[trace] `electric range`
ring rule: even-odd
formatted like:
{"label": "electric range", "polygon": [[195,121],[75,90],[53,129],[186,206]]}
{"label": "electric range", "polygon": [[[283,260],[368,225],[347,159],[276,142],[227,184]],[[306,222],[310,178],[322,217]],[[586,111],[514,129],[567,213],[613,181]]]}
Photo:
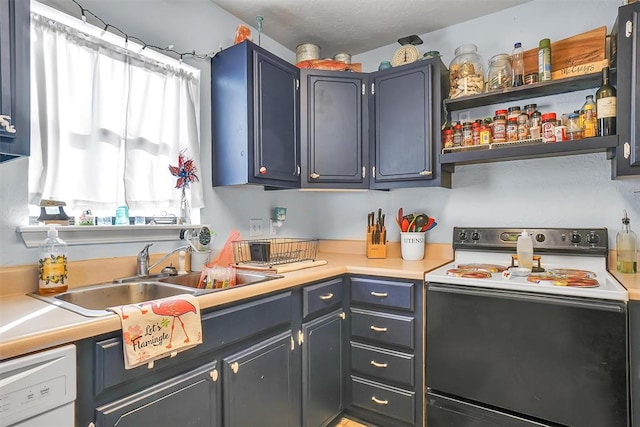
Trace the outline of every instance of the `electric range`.
{"label": "electric range", "polygon": [[[523,229],[509,228],[487,228],[455,227],[453,239],[454,261],[426,274],[426,281],[466,286],[571,296],[622,301],[628,301],[628,294],[625,288],[607,271],[608,237],[606,229],[574,229],[544,228],[526,229],[532,236],[534,252],[534,271],[529,274],[517,271],[516,241]],[[480,274],[474,274],[474,270],[480,270]],[[585,278],[594,280],[579,280]],[[470,271],[465,275],[464,270]],[[568,276],[565,280],[561,276]]]}

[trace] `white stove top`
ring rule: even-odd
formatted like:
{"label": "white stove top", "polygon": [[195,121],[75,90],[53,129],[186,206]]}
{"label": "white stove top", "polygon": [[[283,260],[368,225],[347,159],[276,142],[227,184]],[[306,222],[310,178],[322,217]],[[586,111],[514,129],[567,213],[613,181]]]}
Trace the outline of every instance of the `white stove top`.
{"label": "white stove top", "polygon": [[459,251],[455,255],[455,261],[426,274],[425,279],[428,282],[499,289],[590,298],[623,301],[628,301],[628,294],[626,290],[606,269],[606,258],[599,257],[541,254],[541,266],[547,270],[558,268],[587,270],[595,273],[595,278],[600,286],[590,288],[570,286],[558,286],[548,282],[542,281],[538,283],[528,281],[526,277],[517,277],[505,278],[502,273],[493,273],[491,277],[481,279],[450,276],[446,271],[455,268],[461,264],[483,263],[500,265],[506,267],[511,266],[511,253],[505,252]]}

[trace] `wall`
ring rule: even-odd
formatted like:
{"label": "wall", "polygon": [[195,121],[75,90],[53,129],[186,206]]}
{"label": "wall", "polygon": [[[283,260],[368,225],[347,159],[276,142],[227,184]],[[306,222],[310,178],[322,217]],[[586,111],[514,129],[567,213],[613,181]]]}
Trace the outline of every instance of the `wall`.
{"label": "wall", "polygon": [[[610,165],[604,153],[597,154],[458,167],[453,177],[453,189],[430,188],[383,191],[318,193],[294,191],[263,191],[260,187],[205,188],[205,208],[202,213],[202,222],[210,224],[218,234],[213,246],[221,247],[231,229],[237,229],[248,239],[248,218],[268,218],[271,209],[276,206],[288,207],[287,220],[279,235],[289,237],[309,237],[362,240],[367,213],[380,207],[388,214],[389,240],[398,241],[398,233],[390,219],[401,205],[406,211],[421,210],[436,218],[439,224],[428,236],[428,242],[450,243],[453,226],[574,227],[606,227],[610,229],[610,245],[614,245],[615,232],[619,229],[622,210],[627,208],[633,227],[640,232],[640,194],[640,178],[610,181]],[[521,41],[526,49],[535,46],[540,38],[560,39],[603,25],[612,28],[620,1],[612,0],[537,0],[520,6],[421,36],[424,41],[420,51],[437,50],[442,53],[444,63],[448,66],[456,46],[474,41],[486,62],[494,53],[510,51],[514,41]],[[103,2],[99,0],[78,0],[81,4],[108,22],[150,43],[161,45],[173,44],[178,51],[208,52],[231,45],[238,20],[207,0],[159,0],[152,2],[138,0]],[[27,249],[14,230],[27,215],[27,158],[0,165],[0,243],[0,266],[27,264],[37,259],[35,249]],[[185,60],[202,70],[201,108],[202,182],[211,182],[211,139],[209,61]],[[70,259],[84,259],[135,254],[143,244],[70,247]],[[540,105],[556,111],[573,111],[584,102],[584,93],[539,99]],[[374,71],[381,60],[389,59],[398,45],[393,44],[353,57],[353,62],[362,62],[366,71]],[[262,35],[262,46],[289,61],[295,61],[295,54]],[[79,16],[78,8],[68,0],[49,0],[45,3]],[[178,245],[174,244],[154,245],[158,252]],[[485,116],[483,111],[474,111],[472,115]],[[264,30],[268,31],[269,22],[264,22]]]}

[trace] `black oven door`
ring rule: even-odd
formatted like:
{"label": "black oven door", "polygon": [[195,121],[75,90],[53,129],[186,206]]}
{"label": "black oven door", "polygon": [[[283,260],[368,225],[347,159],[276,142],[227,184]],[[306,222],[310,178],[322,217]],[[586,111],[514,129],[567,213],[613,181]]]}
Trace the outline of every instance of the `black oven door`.
{"label": "black oven door", "polygon": [[[628,426],[627,322],[626,303],[622,302],[584,299],[430,283],[427,287],[426,360],[426,383],[429,391],[483,407],[490,411],[501,411],[545,423],[579,427]],[[436,417],[440,412],[428,403],[427,420],[429,427],[449,425]],[[476,425],[461,423],[457,427]]]}

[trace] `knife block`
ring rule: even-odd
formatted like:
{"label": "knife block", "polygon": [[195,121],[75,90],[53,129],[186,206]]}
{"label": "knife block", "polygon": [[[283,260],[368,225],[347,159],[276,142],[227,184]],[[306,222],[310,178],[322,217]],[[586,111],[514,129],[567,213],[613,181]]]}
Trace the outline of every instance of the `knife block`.
{"label": "knife block", "polygon": [[373,233],[369,232],[367,235],[367,245],[366,252],[367,258],[374,259],[381,259],[386,258],[386,242],[379,244],[372,244],[373,238]]}

